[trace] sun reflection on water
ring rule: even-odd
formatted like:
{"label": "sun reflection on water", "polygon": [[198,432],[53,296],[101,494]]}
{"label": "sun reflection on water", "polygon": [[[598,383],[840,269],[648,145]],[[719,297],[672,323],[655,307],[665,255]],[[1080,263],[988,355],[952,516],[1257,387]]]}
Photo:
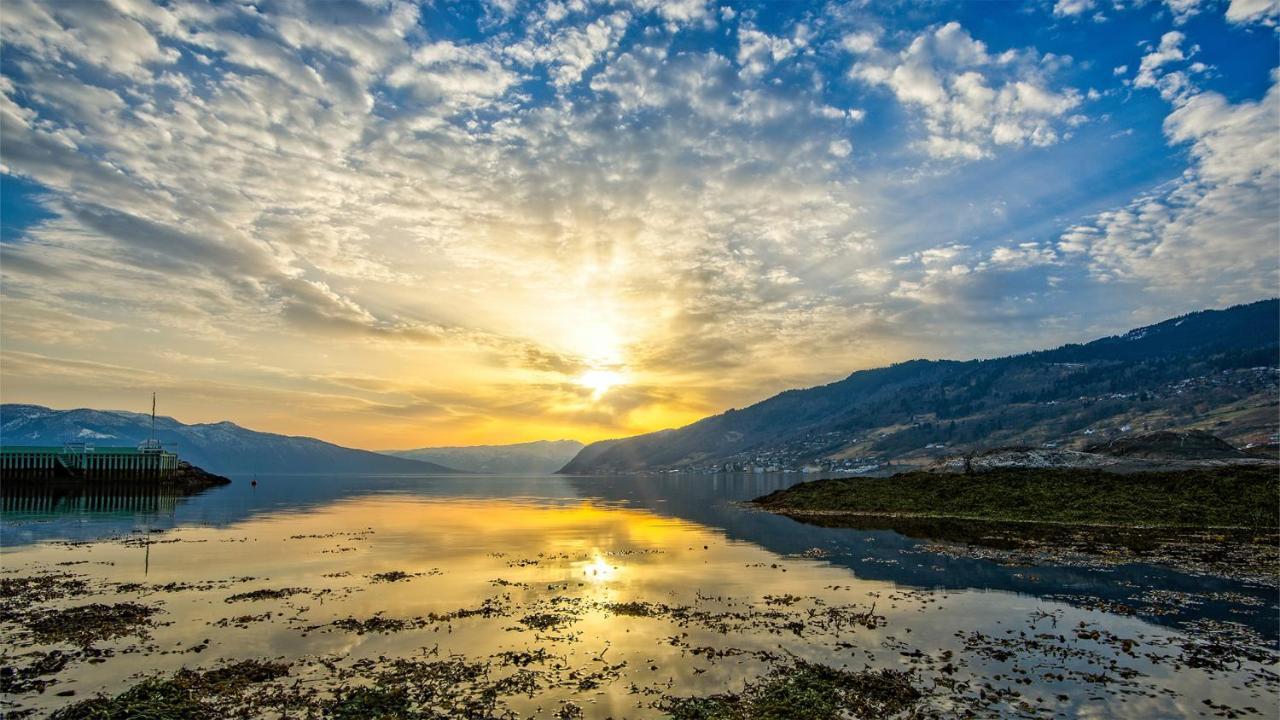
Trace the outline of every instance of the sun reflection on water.
{"label": "sun reflection on water", "polygon": [[607,562],[601,554],[596,553],[591,560],[583,563],[581,568],[584,576],[589,581],[595,583],[603,583],[611,581],[615,579],[620,571],[620,568]]}

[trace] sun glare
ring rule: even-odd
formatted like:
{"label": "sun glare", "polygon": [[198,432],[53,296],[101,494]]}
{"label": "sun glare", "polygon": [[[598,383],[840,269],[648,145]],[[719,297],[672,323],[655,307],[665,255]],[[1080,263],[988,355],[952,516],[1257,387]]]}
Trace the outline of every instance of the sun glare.
{"label": "sun glare", "polygon": [[604,558],[597,554],[592,561],[583,566],[583,574],[590,581],[596,583],[601,583],[613,580],[616,576],[619,569],[615,566],[609,564]]}
{"label": "sun glare", "polygon": [[592,369],[580,376],[577,381],[578,384],[592,390],[593,398],[597,400],[615,386],[622,384],[623,377],[619,372],[605,369]]}

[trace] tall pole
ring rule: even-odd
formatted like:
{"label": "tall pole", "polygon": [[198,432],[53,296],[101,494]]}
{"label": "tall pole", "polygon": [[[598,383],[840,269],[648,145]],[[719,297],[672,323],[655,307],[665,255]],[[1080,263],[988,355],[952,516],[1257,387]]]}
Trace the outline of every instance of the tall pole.
{"label": "tall pole", "polygon": [[155,415],[156,407],[156,395],[154,391],[153,392],[151,415],[151,419],[150,436],[151,444],[154,444],[155,437],[154,436]]}

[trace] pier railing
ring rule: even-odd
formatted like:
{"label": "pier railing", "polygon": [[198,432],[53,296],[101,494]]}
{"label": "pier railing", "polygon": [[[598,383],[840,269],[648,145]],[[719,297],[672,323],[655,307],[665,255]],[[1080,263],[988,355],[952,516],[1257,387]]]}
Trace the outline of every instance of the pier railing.
{"label": "pier railing", "polygon": [[7,479],[16,479],[64,476],[86,478],[107,477],[144,479],[168,477],[178,469],[178,454],[154,442],[137,447],[121,446],[100,446],[84,443],[68,443],[61,446],[0,446],[0,473]]}

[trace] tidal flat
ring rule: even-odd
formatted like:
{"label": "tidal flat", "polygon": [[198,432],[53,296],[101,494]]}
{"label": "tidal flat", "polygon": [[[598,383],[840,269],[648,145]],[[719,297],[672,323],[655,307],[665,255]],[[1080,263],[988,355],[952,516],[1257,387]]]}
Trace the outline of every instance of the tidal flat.
{"label": "tidal flat", "polygon": [[818,527],[742,506],[740,502],[789,485],[796,476],[628,478],[498,477],[281,477],[165,501],[5,503],[0,568],[0,689],[5,717],[473,717],[623,718],[882,717],[1271,717],[1280,703],[1277,587],[1264,577],[1223,577],[1201,569],[1127,561],[1083,566],[1050,555],[985,557],[955,552],[957,537],[918,529]]}

